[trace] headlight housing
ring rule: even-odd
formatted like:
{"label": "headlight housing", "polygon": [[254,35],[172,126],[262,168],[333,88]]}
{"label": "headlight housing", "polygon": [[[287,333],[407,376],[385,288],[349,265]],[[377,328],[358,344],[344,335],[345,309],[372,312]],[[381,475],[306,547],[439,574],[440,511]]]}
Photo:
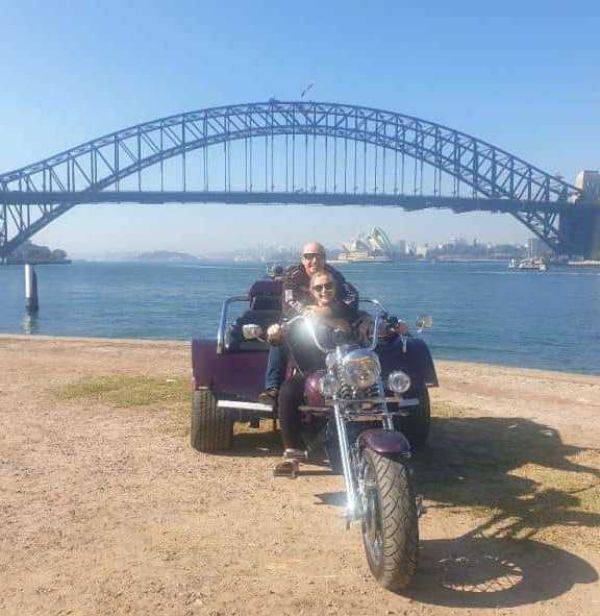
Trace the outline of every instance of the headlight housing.
{"label": "headlight housing", "polygon": [[339,384],[338,380],[334,375],[330,373],[326,373],[319,381],[319,388],[322,395],[326,398],[332,398],[338,390]]}
{"label": "headlight housing", "polygon": [[355,388],[364,389],[372,386],[379,378],[381,371],[380,363],[377,355],[368,349],[356,349],[348,353],[343,360],[343,368],[344,380],[351,386]]}
{"label": "headlight housing", "polygon": [[400,370],[396,370],[398,371],[391,372],[388,377],[388,388],[395,393],[404,393],[410,388],[411,384],[411,380],[409,376],[404,372]]}

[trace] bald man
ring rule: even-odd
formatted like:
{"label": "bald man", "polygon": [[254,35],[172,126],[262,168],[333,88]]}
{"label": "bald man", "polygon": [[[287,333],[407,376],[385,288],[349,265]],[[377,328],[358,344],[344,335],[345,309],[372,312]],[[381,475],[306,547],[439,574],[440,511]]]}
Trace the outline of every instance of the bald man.
{"label": "bald man", "polygon": [[[288,268],[284,274],[282,304],[283,317],[289,319],[300,314],[325,314],[326,309],[315,306],[313,298],[310,292],[310,279],[316,272],[327,271],[333,276],[337,283],[341,302],[350,313],[358,311],[358,291],[346,281],[342,274],[326,263],[326,251],[322,244],[314,241],[306,244],[302,250],[300,264]],[[287,361],[287,355],[283,346],[271,346],[269,353],[265,381],[265,390],[260,394],[259,399],[267,403],[275,401],[278,395],[278,391],[283,378]]]}
{"label": "bald man", "polygon": [[332,267],[326,264],[326,254],[324,246],[317,242],[309,242],[303,247],[301,255],[301,263],[288,269],[285,274],[283,286],[282,308],[285,317],[290,318],[308,312],[317,312],[317,308],[313,305],[313,299],[310,293],[310,278],[318,272],[325,271],[331,273],[337,283],[342,303],[350,309],[356,311],[358,306],[358,291],[344,279],[343,275]]}

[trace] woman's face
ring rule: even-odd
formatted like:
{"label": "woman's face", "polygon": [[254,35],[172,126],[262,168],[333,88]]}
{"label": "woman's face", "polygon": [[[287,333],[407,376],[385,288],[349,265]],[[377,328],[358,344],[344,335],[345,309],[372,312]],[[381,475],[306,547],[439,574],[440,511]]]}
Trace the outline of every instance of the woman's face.
{"label": "woman's face", "polygon": [[336,293],[335,283],[329,274],[316,274],[311,280],[311,286],[310,284],[311,293],[318,306],[328,306],[334,302]]}

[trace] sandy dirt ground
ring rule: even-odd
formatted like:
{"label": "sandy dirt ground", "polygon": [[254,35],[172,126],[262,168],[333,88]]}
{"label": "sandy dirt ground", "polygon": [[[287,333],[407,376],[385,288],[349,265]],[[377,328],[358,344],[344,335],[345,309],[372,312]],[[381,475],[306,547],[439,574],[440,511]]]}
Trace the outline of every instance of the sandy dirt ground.
{"label": "sandy dirt ground", "polygon": [[[420,567],[410,589],[399,595],[384,590],[371,580],[357,524],[347,531],[342,517],[343,479],[315,465],[296,481],[272,477],[271,469],[279,454],[276,434],[237,435],[235,449],[226,455],[204,455],[190,448],[186,417],[175,417],[172,406],[120,406],[92,399],[60,399],[55,392],[84,378],[115,375],[145,375],[168,381],[190,376],[189,344],[171,342],[112,341],[0,336],[0,615],[99,614],[240,615],[251,614],[585,614],[600,614],[598,511],[581,505],[588,490],[597,490],[600,405],[600,377],[566,374],[439,361],[440,388],[432,392],[434,420],[429,448],[415,457],[417,490],[423,493],[429,510],[421,520]],[[492,469],[484,466],[490,454]]]}

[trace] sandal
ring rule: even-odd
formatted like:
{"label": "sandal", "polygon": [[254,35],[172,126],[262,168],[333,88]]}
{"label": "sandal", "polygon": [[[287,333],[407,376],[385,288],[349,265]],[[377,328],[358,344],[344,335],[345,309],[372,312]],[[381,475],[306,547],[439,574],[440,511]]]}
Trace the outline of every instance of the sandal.
{"label": "sandal", "polygon": [[268,404],[273,405],[277,402],[279,391],[277,388],[269,388],[260,393],[258,397],[258,401],[264,404]]}

